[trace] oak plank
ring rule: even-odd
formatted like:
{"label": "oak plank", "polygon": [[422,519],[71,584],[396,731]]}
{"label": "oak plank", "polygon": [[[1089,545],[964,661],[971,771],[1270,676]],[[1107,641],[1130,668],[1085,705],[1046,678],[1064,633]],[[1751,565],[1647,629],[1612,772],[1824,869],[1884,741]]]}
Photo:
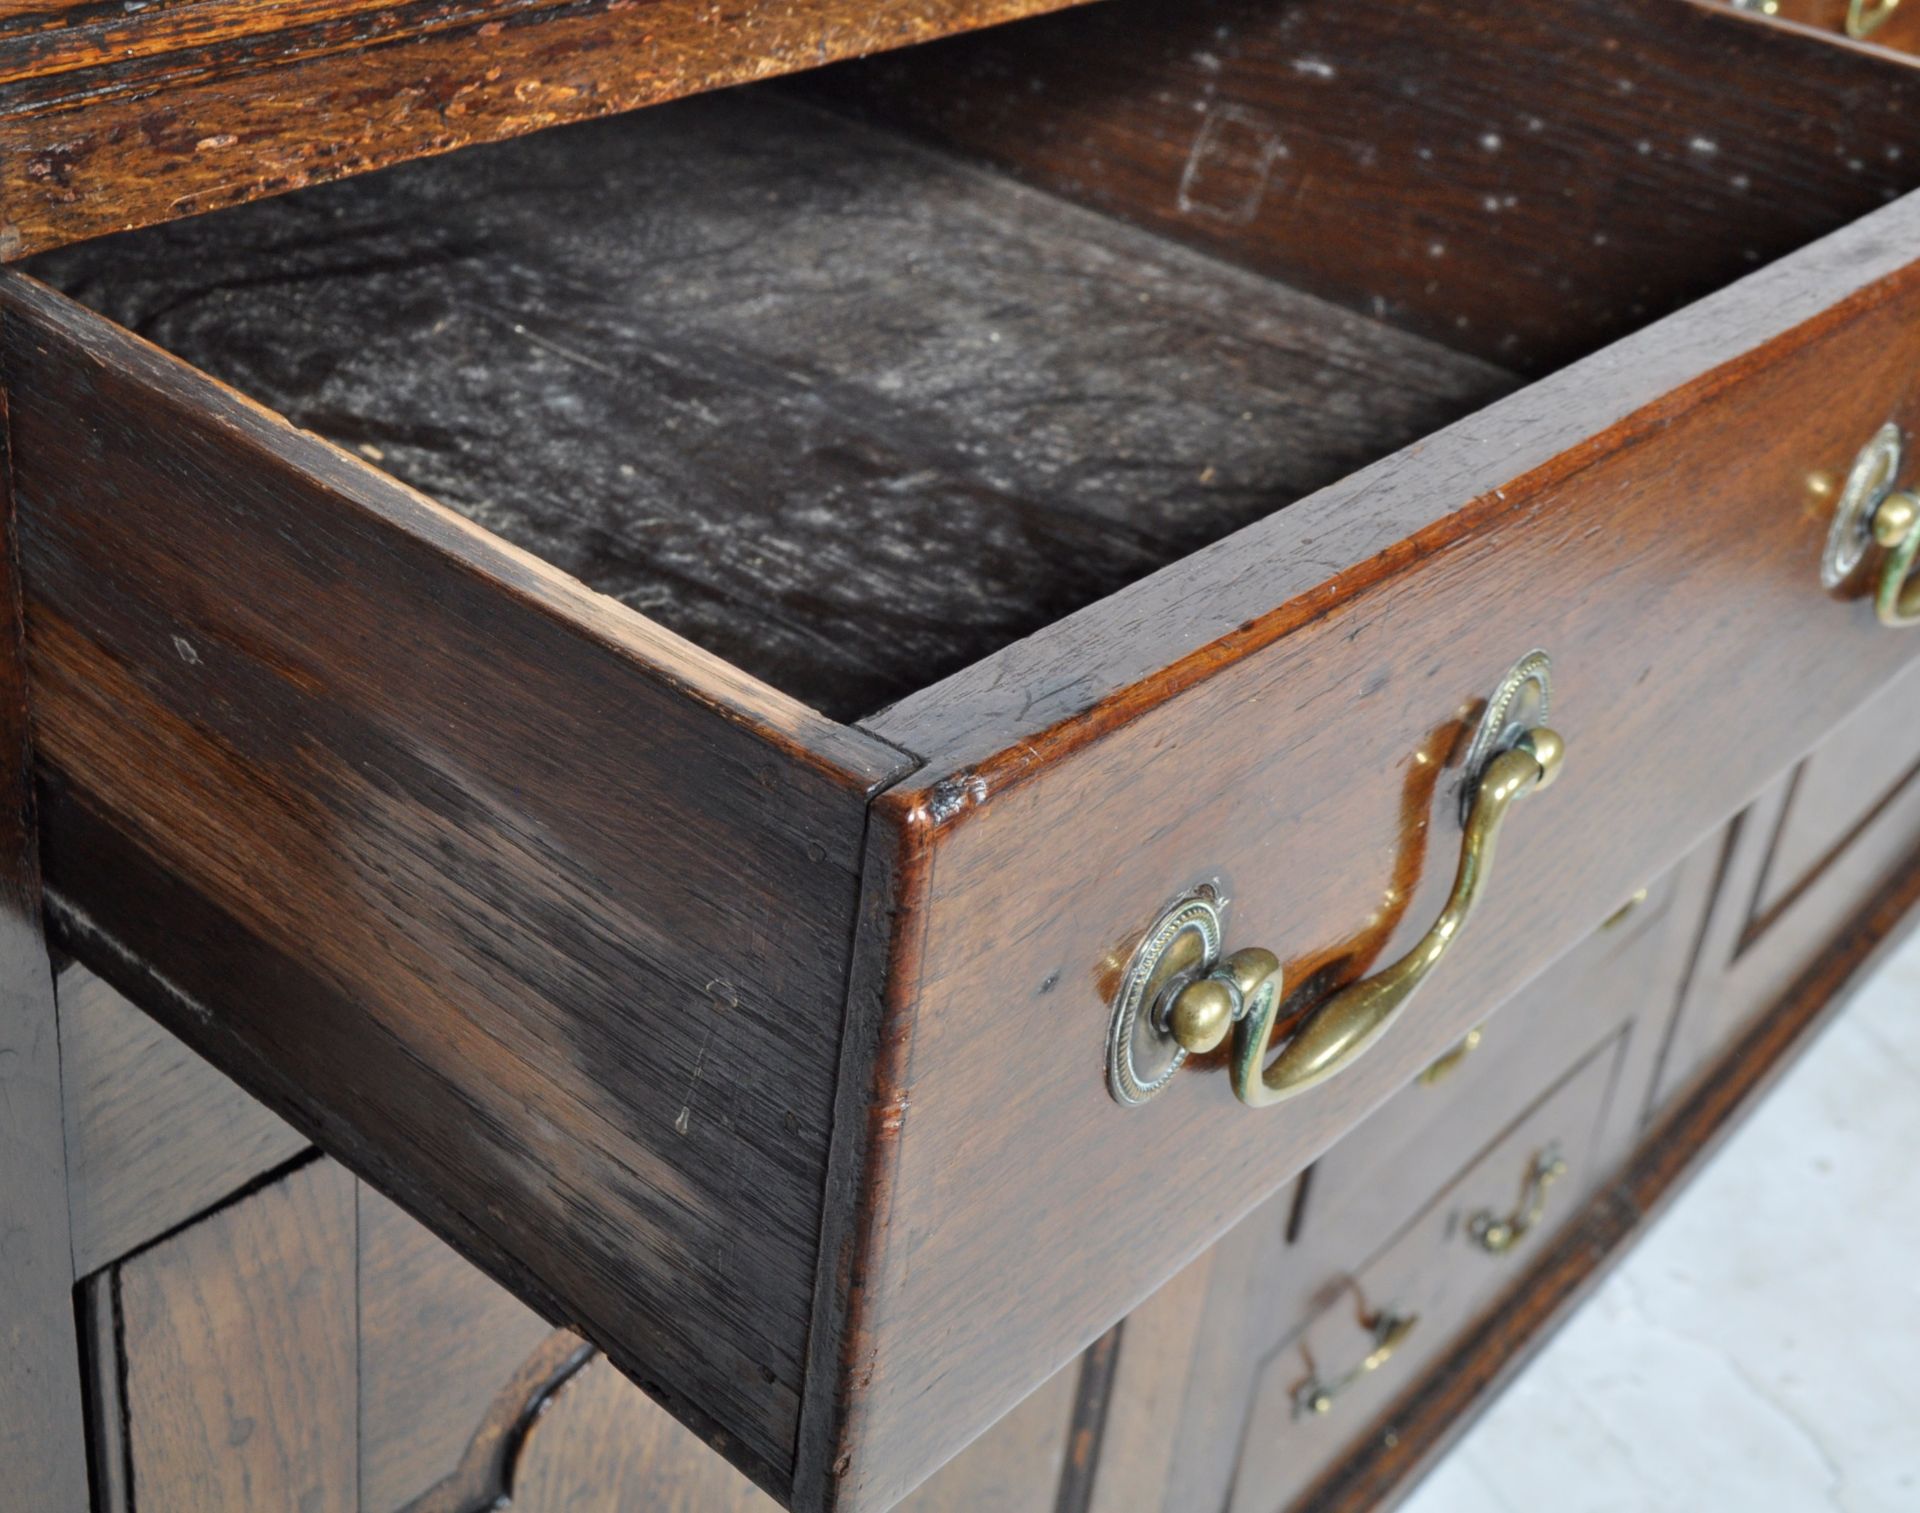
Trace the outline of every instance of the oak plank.
{"label": "oak plank", "polygon": [[418,0],[409,4],[317,0],[267,7],[250,0],[205,0],[66,17],[66,24],[0,35],[0,258],[211,209],[405,160],[1027,16],[1079,0],[741,0],[718,7],[703,0]]}
{"label": "oak plank", "polygon": [[[1356,9],[1337,0],[1190,0],[1176,9],[1150,0],[1111,3],[818,76],[818,87],[1078,200],[1525,372],[1549,372],[1920,186],[1920,68],[1902,54],[1729,14],[1727,7],[1674,0],[1516,0],[1491,8],[1418,0]],[[1844,9],[1844,0],[1789,0],[1790,7]]]}
{"label": "oak plank", "polygon": [[315,1161],[142,1253],[121,1267],[118,1278],[129,1458],[136,1506],[153,1511],[284,1507],[307,1513],[357,1513],[356,1474],[358,1411],[353,1178],[331,1162]]}

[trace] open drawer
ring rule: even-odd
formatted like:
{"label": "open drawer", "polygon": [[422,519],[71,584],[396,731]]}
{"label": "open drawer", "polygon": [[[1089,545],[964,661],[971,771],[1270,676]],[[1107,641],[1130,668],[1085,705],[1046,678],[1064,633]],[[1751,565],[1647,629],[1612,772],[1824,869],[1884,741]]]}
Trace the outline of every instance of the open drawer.
{"label": "open drawer", "polygon": [[[1897,203],[1526,389],[1508,368],[1402,328],[1445,325],[1391,301],[1369,316],[796,100],[750,93],[549,134],[54,254],[0,281],[8,421],[51,913],[65,946],[554,1321],[571,1326],[790,1504],[879,1508],[894,1502],[1658,873],[1920,652],[1876,619],[1863,566],[1835,592],[1820,582],[1834,481],[1883,425],[1919,426],[1920,200]],[[1427,988],[1352,1068],[1275,1109],[1249,1111],[1216,1056],[1196,1055],[1137,1107],[1108,1090],[1109,1031],[1129,960],[1167,904],[1208,886],[1234,945],[1268,945],[1284,971],[1283,1037],[1330,991],[1404,951],[1440,910],[1461,849],[1466,738],[1495,682],[1533,647],[1551,652],[1567,777],[1517,810],[1497,881]],[[1724,273],[1712,208],[1740,196],[1752,247],[1790,245],[1863,213],[1893,189],[1884,160],[1820,198],[1788,194],[1827,150],[1779,129],[1665,225],[1635,222],[1652,314]],[[1562,154],[1530,158],[1514,121],[1506,194],[1564,171],[1679,181],[1698,149],[1592,110],[1587,56],[1530,53],[1526,114]],[[1825,69],[1883,65],[1681,5],[1555,8],[1566,36],[1618,15],[1667,53],[1707,47],[1671,88],[1735,63],[1794,122]],[[1597,305],[1550,327],[1532,285],[1513,285],[1528,367],[1622,319]],[[1473,219],[1422,177],[1411,115],[1376,146],[1428,217]],[[1570,270],[1596,255],[1588,221],[1537,219]],[[1308,75],[1316,87],[1378,88],[1364,49]],[[1241,61],[1280,54],[1299,6],[1240,38]],[[1369,256],[1429,259],[1433,233],[1414,216]],[[1473,69],[1417,74],[1439,126]],[[1248,263],[1270,270],[1284,222],[1249,214]],[[1509,271],[1492,258],[1451,274],[1483,299]],[[1920,110],[1859,128],[1908,132],[1920,166]],[[1158,99],[1137,77],[1108,106]]]}

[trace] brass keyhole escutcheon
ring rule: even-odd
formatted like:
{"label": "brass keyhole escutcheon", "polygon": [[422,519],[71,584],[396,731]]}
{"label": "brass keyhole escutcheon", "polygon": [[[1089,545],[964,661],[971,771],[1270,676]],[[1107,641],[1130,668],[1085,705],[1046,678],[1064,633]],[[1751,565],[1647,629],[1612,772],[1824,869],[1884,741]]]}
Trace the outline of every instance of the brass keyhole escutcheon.
{"label": "brass keyhole escutcheon", "polygon": [[1244,948],[1222,959],[1217,948],[1224,931],[1219,905],[1212,894],[1192,896],[1165,912],[1136,951],[1116,995],[1108,1028],[1109,1091],[1121,1104],[1140,1104],[1160,1091],[1189,1054],[1206,1054],[1231,1039],[1228,1065],[1234,1094],[1249,1107],[1264,1107],[1305,1092],[1350,1067],[1385,1034],[1446,955],[1473,916],[1485,892],[1497,840],[1513,806],[1555,781],[1565,757],[1562,738],[1544,724],[1550,701],[1550,668],[1546,653],[1535,651],[1514,665],[1488,702],[1468,753],[1462,788],[1462,843],[1453,888],[1437,920],[1410,952],[1372,976],[1338,990],[1308,1012],[1278,1051],[1272,1044],[1283,988],[1280,957],[1264,947]]}

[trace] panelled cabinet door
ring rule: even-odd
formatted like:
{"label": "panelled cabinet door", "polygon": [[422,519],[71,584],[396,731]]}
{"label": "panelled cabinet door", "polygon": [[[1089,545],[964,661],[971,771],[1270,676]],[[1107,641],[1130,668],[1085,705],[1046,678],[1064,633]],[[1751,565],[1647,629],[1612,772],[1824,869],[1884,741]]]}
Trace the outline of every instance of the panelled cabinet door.
{"label": "panelled cabinet door", "polygon": [[[403,1513],[560,1513],[585,1509],[640,1513],[773,1513],[778,1505],[572,1333],[548,1325],[399,1210],[328,1160],[313,1158],[111,1268],[93,1281],[98,1390],[117,1397],[100,1411],[126,1439],[105,1455],[105,1506],[151,1513]],[[1080,1372],[1063,1371],[906,1502],[909,1513],[1052,1513],[1067,1464]]]}

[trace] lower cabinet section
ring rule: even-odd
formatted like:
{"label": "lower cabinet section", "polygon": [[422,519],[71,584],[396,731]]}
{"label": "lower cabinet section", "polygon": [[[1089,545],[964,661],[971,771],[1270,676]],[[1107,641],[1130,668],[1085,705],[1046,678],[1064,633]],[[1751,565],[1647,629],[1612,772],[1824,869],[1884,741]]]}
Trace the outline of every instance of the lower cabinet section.
{"label": "lower cabinet section", "polygon": [[[907,1499],[909,1513],[1238,1513],[1371,1507],[1417,1470],[1627,1238],[1920,900],[1920,674],[1897,684],[1666,876],[1653,879],[1556,965],[1489,1012],[1482,1026]],[[770,1513],[775,1504],[574,1336],[531,1313],[392,1205],[317,1153],[95,980],[74,969],[61,980],[72,1211],[93,1273],[83,1285],[96,1506],[105,1513],[289,1509],[304,1513],[476,1513],[494,1509]]]}
{"label": "lower cabinet section", "polygon": [[[92,1339],[96,1478],[105,1508],[153,1513],[291,1509],[303,1513],[465,1513],[618,1510],[636,1513],[769,1513],[776,1505],[569,1332],[548,1326],[392,1205],[332,1162],[312,1157],[91,1279],[86,1288]],[[913,1513],[990,1509],[1051,1513],[1067,1460],[1081,1372],[1071,1367],[1041,1389],[908,1500]]]}

